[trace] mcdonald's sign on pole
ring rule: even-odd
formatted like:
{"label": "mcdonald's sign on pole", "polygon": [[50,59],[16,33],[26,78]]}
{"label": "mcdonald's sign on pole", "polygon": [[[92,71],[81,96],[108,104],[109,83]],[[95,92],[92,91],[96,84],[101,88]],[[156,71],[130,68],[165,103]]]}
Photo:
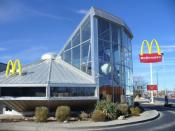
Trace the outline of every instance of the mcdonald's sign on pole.
{"label": "mcdonald's sign on pole", "polygon": [[[150,44],[147,40],[143,40],[141,47],[141,51],[139,56],[140,58],[140,62],[143,63],[152,63],[161,62],[162,60],[162,54],[161,54],[159,45],[156,39],[153,39]],[[152,51],[152,47],[154,43],[155,44],[157,49],[157,53],[153,53]],[[144,53],[144,47],[145,43],[148,49],[148,53]]]}
{"label": "mcdonald's sign on pole", "polygon": [[158,86],[156,85],[147,85],[147,90],[150,91],[158,90]]}
{"label": "mcdonald's sign on pole", "polygon": [[22,66],[20,60],[18,60],[18,59],[14,61],[10,60],[8,62],[6,69],[6,76],[9,76],[9,74],[12,75],[18,74],[21,75],[22,73]]}

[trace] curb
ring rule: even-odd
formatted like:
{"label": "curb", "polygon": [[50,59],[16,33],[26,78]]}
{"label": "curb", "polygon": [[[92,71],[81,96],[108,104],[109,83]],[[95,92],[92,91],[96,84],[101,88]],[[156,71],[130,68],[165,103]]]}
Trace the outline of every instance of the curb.
{"label": "curb", "polygon": [[147,119],[133,122],[120,124],[106,125],[102,126],[98,126],[86,127],[79,127],[75,128],[77,127],[71,128],[66,128],[69,129],[92,129],[97,128],[95,129],[101,128],[114,127],[126,125],[129,125],[141,123],[151,121],[156,119],[159,118],[160,114],[157,110],[157,115],[152,118]]}
{"label": "curb", "polygon": [[59,128],[54,126],[52,127],[43,127],[43,126],[39,124],[36,126],[27,126],[29,125],[25,126],[27,125],[14,126],[14,125],[10,127],[9,125],[8,127],[9,123],[8,125],[0,127],[0,131],[8,130],[9,131],[46,131],[50,130],[55,131],[60,130],[64,131],[71,130],[94,130],[94,128],[97,129],[103,128],[114,127],[126,125],[130,125],[134,124],[141,123],[154,120],[158,118],[160,115],[160,113],[159,112],[155,110],[155,112],[156,112],[154,116],[147,119],[144,119],[126,123],[106,125],[96,126],[96,125],[88,127],[89,126],[80,127],[82,126],[78,127],[59,127]]}

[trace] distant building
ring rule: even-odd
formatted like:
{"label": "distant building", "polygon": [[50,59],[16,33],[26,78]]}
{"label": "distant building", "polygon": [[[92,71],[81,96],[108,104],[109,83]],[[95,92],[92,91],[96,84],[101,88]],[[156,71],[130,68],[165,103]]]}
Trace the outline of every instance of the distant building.
{"label": "distant building", "polygon": [[133,67],[132,60],[132,47],[131,42],[133,35],[128,27],[121,19],[101,10],[92,7],[69,38],[62,49],[56,57],[54,54],[47,54],[42,57],[42,59],[35,63],[23,67],[22,76],[18,75],[6,77],[4,72],[0,73],[0,84],[1,92],[0,100],[7,106],[20,112],[29,111],[33,111],[36,106],[41,105],[46,106],[53,110],[59,105],[68,105],[72,108],[80,108],[87,109],[94,106],[98,99],[105,99],[108,97],[115,101],[119,101],[120,95],[129,92],[133,85],[132,78]]}

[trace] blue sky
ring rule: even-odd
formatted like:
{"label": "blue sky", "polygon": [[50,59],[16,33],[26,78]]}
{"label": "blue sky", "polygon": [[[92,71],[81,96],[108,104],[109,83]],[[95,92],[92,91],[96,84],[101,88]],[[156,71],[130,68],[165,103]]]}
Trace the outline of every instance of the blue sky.
{"label": "blue sky", "polygon": [[142,76],[145,80],[149,82],[149,64],[140,64],[138,57],[142,40],[146,39],[150,41],[155,37],[158,41],[164,54],[164,61],[161,63],[153,64],[154,83],[156,83],[156,71],[159,75],[159,89],[175,89],[175,54],[175,2],[172,0],[50,0],[0,0],[0,62],[6,62],[10,59],[20,58],[24,65],[25,64],[30,63],[39,59],[43,53],[52,51],[53,52],[59,52],[63,45],[87,11],[91,6],[95,6],[122,18],[132,30],[134,37],[132,41],[133,47],[134,76]]}

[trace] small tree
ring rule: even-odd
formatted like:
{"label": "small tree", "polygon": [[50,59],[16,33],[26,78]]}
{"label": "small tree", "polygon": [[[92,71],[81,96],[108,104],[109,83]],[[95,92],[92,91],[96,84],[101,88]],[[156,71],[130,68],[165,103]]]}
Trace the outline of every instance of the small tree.
{"label": "small tree", "polygon": [[117,118],[119,114],[118,115],[117,107],[116,103],[111,102],[109,101],[103,100],[98,102],[97,103],[95,109],[96,110],[101,111],[105,114],[107,119],[113,120]]}
{"label": "small tree", "polygon": [[143,77],[139,76],[134,76],[133,79],[133,90],[134,98],[137,96],[141,97],[142,96],[145,89],[146,89],[147,83],[144,79]]}

